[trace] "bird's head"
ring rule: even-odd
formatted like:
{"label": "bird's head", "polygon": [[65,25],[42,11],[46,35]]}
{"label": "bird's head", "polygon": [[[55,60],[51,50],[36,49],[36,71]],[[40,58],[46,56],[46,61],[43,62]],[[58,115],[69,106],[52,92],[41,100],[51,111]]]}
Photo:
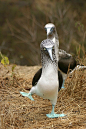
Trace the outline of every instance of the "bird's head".
{"label": "bird's head", "polygon": [[45,25],[44,28],[47,34],[47,36],[49,36],[55,34],[55,25],[53,23],[49,23]]}
{"label": "bird's head", "polygon": [[55,51],[54,48],[55,50],[55,45],[53,41],[49,39],[46,39],[42,41],[40,45],[40,47],[44,54],[45,53],[47,57],[48,55],[53,62],[53,52]]}

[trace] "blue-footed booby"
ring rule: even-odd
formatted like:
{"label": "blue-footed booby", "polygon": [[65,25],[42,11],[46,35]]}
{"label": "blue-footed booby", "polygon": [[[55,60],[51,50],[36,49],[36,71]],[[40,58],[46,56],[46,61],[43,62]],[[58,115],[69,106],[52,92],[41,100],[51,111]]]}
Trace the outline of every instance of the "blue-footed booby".
{"label": "blue-footed booby", "polygon": [[76,61],[71,54],[70,54],[63,50],[59,49],[59,51],[57,51],[59,45],[59,41],[58,36],[55,25],[51,23],[47,23],[49,24],[46,24],[44,28],[45,28],[47,35],[47,39],[51,39],[55,44],[55,50],[56,56],[59,55],[58,67],[63,76],[63,81],[62,88],[64,88],[64,84],[66,77],[67,79],[67,75],[68,69],[69,69],[73,70],[77,65]]}
{"label": "blue-footed booby", "polygon": [[[50,114],[46,114],[47,117],[49,118],[62,117],[66,115],[62,114],[55,114],[54,109],[55,106],[57,101],[58,91],[59,87],[58,72],[58,54],[56,58],[55,49],[55,44],[52,40],[48,39],[44,40],[43,40],[40,45],[41,55],[41,60],[42,66],[41,73],[38,71],[35,75],[36,77],[36,74],[37,74],[38,77],[32,80],[35,80],[33,81],[32,82],[33,85],[29,93],[21,92],[20,93],[24,96],[28,97],[29,99],[34,100],[32,96],[34,94],[36,94],[41,97],[45,99],[49,99],[52,105],[52,110]],[[58,52],[58,49],[57,50]]]}

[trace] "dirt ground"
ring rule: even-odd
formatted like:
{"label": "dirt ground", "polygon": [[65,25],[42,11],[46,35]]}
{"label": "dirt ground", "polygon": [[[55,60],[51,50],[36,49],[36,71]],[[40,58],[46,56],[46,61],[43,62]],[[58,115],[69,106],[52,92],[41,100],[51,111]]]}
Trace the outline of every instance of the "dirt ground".
{"label": "dirt ground", "polygon": [[12,65],[9,66],[8,65],[6,69],[3,65],[0,64],[0,129],[86,129],[86,70],[82,71],[75,71],[71,77],[71,78],[68,77],[65,83],[65,89],[61,89],[59,93],[57,103],[55,108],[55,112],[58,113],[62,113],[66,114],[66,116],[61,118],[55,118],[51,119],[46,117],[46,114],[51,112],[52,107],[50,101],[48,100],[43,99],[36,95],[32,95],[35,100],[36,101],[32,101],[27,98],[20,95],[19,91],[23,91],[28,92],[32,86],[32,79],[35,73],[40,67],[41,66],[26,67],[28,66],[16,66],[16,67],[13,74],[12,73]]}

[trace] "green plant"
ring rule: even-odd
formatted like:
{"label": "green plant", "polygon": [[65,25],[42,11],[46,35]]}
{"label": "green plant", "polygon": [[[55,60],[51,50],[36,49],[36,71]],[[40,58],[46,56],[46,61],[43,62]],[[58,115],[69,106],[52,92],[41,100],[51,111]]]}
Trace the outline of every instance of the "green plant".
{"label": "green plant", "polygon": [[14,85],[14,79],[15,73],[14,75],[14,70],[16,66],[15,63],[12,67],[10,72],[7,66],[8,64],[9,66],[9,61],[8,57],[7,57],[0,52],[1,65],[2,63],[7,70],[8,70],[7,73],[11,72],[12,82]]}
{"label": "green plant", "polygon": [[1,63],[2,64],[6,67],[6,65],[9,65],[9,61],[8,57],[4,56],[0,51]]}

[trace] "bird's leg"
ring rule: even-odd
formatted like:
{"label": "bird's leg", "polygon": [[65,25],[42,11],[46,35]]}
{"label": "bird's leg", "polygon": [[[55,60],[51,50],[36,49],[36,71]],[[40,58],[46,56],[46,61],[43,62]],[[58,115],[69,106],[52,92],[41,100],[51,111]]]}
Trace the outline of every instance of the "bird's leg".
{"label": "bird's leg", "polygon": [[46,114],[47,117],[50,118],[63,117],[66,115],[64,114],[55,114],[54,109],[55,105],[52,105],[52,110],[50,114]]}
{"label": "bird's leg", "polygon": [[56,106],[52,105],[52,109],[51,114],[54,114],[54,107]]}
{"label": "bird's leg", "polygon": [[66,88],[64,86],[65,80],[63,80],[62,87],[62,88]]}
{"label": "bird's leg", "polygon": [[22,95],[27,97],[33,101],[34,101],[33,96],[32,98],[32,94],[34,94],[34,87],[32,87],[29,93],[24,92],[20,92],[21,95],[22,93]]}
{"label": "bird's leg", "polygon": [[34,100],[31,93],[21,92],[19,93],[23,95],[21,96],[26,96],[27,97],[33,101],[34,101]]}

